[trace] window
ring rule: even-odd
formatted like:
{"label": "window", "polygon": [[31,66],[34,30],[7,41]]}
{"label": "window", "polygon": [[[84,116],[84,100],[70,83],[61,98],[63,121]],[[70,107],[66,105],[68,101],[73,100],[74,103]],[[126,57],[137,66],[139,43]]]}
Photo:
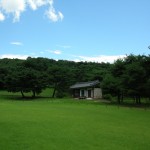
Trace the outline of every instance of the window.
{"label": "window", "polygon": [[84,90],[81,90],[81,97],[82,97],[86,96],[84,94]]}

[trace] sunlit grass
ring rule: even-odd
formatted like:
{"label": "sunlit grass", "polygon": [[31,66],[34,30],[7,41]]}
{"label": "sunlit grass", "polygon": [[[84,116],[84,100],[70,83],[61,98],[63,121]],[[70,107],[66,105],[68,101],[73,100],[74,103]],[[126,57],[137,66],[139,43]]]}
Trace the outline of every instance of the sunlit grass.
{"label": "sunlit grass", "polygon": [[[9,100],[2,96],[0,100],[0,150],[68,150],[136,150],[148,150],[150,147],[150,111],[148,110],[134,108],[120,107],[108,105],[103,104],[99,102],[81,100],[65,99],[59,99],[43,98],[35,100],[26,101],[18,100]],[[3,93],[4,95],[7,93]]]}

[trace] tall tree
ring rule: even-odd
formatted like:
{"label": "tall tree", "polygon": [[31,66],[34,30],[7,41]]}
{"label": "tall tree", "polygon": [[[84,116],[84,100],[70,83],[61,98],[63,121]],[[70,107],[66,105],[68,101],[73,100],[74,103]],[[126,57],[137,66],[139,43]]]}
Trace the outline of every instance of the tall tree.
{"label": "tall tree", "polygon": [[56,95],[57,93],[57,96],[61,97],[63,93],[66,89],[68,85],[69,76],[68,75],[68,69],[57,66],[52,66],[54,67],[49,68],[48,72],[49,76],[49,79],[51,83],[49,84],[52,84],[54,89],[52,96],[54,98]]}
{"label": "tall tree", "polygon": [[22,96],[23,97],[24,97],[24,93],[28,92],[32,92],[33,93],[32,97],[35,97],[35,93],[36,94],[42,93],[40,92],[45,88],[46,84],[46,83],[42,81],[45,80],[43,74],[42,74],[39,72],[35,70],[23,67],[16,67],[6,78],[6,87],[9,92],[21,92]]}
{"label": "tall tree", "polygon": [[123,96],[125,91],[123,83],[123,75],[125,71],[125,64],[123,60],[124,59],[119,59],[113,64],[112,71],[112,75],[114,76],[116,83],[116,91],[118,99],[118,103],[123,102]]}
{"label": "tall tree", "polygon": [[125,61],[126,65],[126,69],[124,73],[124,86],[126,87],[128,94],[134,97],[137,104],[140,104],[141,102],[141,97],[143,94],[145,89],[145,85],[146,79],[145,81],[146,74],[145,70],[142,65],[141,63],[142,59],[142,57],[138,56],[132,56],[134,55],[127,57]]}

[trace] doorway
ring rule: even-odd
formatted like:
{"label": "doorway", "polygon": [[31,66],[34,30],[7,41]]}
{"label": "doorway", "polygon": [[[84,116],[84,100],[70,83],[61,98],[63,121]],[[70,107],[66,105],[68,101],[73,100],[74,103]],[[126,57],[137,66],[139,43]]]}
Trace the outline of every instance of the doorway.
{"label": "doorway", "polygon": [[91,98],[91,90],[88,90],[88,98]]}

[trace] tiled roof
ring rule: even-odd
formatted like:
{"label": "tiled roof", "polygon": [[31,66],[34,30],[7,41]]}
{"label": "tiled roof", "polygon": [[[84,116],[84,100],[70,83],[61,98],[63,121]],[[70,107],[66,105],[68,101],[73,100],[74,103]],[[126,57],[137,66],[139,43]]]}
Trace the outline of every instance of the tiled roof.
{"label": "tiled roof", "polygon": [[69,87],[72,89],[81,88],[88,87],[92,87],[98,84],[100,84],[99,80],[95,80],[95,81],[84,82],[80,82],[73,85]]}

